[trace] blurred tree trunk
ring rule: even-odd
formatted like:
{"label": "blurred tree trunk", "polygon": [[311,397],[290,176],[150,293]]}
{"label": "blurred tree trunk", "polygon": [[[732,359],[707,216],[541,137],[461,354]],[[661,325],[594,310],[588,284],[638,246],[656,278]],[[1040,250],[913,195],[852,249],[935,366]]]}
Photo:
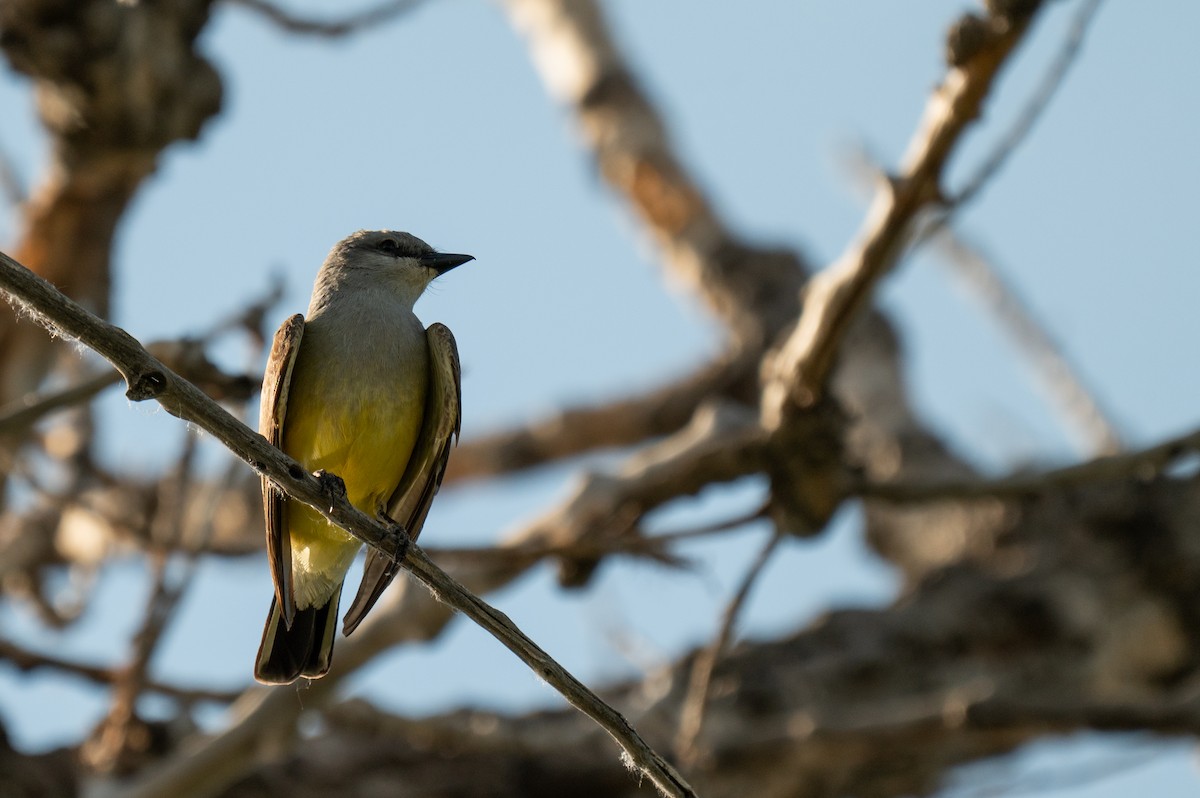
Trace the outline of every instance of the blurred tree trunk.
{"label": "blurred tree trunk", "polygon": [[[136,190],[155,169],[160,153],[175,140],[196,138],[204,122],[220,110],[221,86],[213,67],[195,52],[195,40],[207,20],[212,1],[123,3],[110,0],[6,0],[0,7],[0,47],[12,67],[32,78],[39,116],[50,138],[50,160],[24,208],[22,234],[12,253],[18,260],[94,312],[108,317],[112,284],[111,260],[115,231]],[[0,407],[38,388],[55,363],[61,343],[47,336],[43,330],[8,313],[0,316]]]}

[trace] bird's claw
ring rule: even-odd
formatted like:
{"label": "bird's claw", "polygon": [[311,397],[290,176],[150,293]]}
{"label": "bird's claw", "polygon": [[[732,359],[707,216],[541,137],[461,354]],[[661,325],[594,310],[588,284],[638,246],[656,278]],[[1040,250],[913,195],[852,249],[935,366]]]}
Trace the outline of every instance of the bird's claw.
{"label": "bird's claw", "polygon": [[324,493],[330,498],[330,511],[341,500],[347,498],[347,490],[344,481],[337,475],[326,471],[324,469],[314,472],[313,476],[318,480]]}
{"label": "bird's claw", "polygon": [[379,519],[387,526],[390,545],[387,552],[393,557],[393,568],[398,567],[407,555],[412,541],[404,526],[390,517],[382,507],[378,512]]}

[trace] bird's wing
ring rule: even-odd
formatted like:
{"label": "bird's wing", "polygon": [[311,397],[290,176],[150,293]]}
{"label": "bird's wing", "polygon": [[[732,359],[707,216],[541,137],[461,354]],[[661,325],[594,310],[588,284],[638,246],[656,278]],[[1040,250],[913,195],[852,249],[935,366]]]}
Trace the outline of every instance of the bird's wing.
{"label": "bird's wing", "polygon": [[[429,385],[421,430],[403,477],[388,503],[389,516],[404,526],[411,540],[415,541],[421,531],[433,499],[441,484],[453,443],[461,431],[461,367],[454,337],[445,325],[436,322],[426,330],[429,356]],[[389,556],[372,548],[368,553],[362,582],[355,598],[345,617],[343,629],[347,636],[358,626],[396,574],[398,567]]]}
{"label": "bird's wing", "polygon": [[[284,322],[275,335],[262,386],[259,430],[272,446],[281,447],[290,386],[305,323],[303,315],[296,314]],[[262,477],[267,550],[277,599],[285,624],[290,628],[296,609],[292,583],[291,548],[288,527],[288,502],[286,496],[271,484],[268,478]]]}

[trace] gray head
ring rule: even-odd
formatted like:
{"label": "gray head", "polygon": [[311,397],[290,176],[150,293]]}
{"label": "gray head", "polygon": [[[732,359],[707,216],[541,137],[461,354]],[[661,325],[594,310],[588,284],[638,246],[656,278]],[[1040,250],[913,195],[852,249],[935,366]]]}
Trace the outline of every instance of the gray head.
{"label": "gray head", "polygon": [[439,253],[425,242],[406,232],[383,230],[381,231],[357,231],[336,244],[330,252],[319,274],[314,292],[314,304],[320,295],[326,298],[333,292],[347,287],[381,288],[395,290],[412,304],[434,278],[474,258],[470,255]]}

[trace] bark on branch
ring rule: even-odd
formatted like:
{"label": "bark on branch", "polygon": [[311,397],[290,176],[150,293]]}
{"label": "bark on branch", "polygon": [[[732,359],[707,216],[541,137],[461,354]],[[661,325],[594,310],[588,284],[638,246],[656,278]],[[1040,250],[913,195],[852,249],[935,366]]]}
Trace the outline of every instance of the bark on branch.
{"label": "bark on branch", "polygon": [[[126,396],[132,401],[156,400],[168,413],[202,427],[288,494],[320,511],[324,517],[374,548],[386,552],[396,552],[398,531],[352,507],[344,493],[331,493],[296,462],[267,443],[194,386],[178,376],[150,354],[127,332],[94,316],[8,256],[0,252],[0,285],[19,307],[52,332],[81,342],[99,353],[121,372],[128,386]],[[444,602],[463,613],[494,636],[572,704],[593,719],[619,743],[629,761],[667,795],[686,796],[694,794],[687,782],[658,754],[645,743],[630,724],[528,638],[507,617],[472,594],[431,562],[414,543],[401,564]]]}
{"label": "bark on branch", "polygon": [[996,14],[986,20],[967,16],[982,26],[968,51],[956,51],[949,72],[929,100],[921,124],[912,139],[897,174],[882,182],[856,239],[834,263],[813,277],[808,284],[800,321],[777,356],[763,397],[764,425],[776,429],[788,418],[817,403],[823,394],[836,356],[852,323],[868,305],[876,285],[902,255],[920,213],[942,202],[942,178],[947,163],[967,127],[981,116],[983,105],[999,72],[1022,39],[1041,3],[1023,3],[1021,15]]}

